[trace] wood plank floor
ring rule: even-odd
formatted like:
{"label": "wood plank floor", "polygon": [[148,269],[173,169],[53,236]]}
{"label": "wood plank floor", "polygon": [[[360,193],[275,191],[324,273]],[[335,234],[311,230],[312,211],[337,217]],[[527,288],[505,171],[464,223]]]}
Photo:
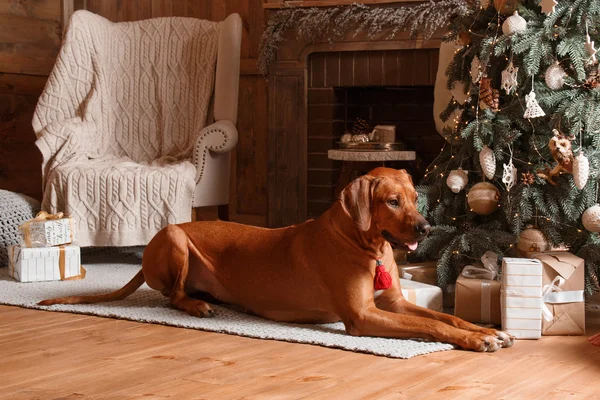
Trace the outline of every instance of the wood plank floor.
{"label": "wood plank floor", "polygon": [[[584,337],[545,337],[538,341],[519,341],[512,349],[504,349],[494,354],[480,354],[463,351],[446,351],[404,360],[392,359],[314,346],[255,339],[97,317],[0,306],[0,399],[241,399],[422,399],[464,399],[481,397],[488,399],[600,399],[600,347],[591,346]],[[600,313],[588,316],[588,334],[600,332]]]}

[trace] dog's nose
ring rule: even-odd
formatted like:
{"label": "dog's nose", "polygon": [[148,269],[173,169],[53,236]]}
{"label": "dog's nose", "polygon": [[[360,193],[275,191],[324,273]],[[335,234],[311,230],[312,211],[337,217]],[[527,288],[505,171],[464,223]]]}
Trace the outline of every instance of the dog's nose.
{"label": "dog's nose", "polygon": [[425,221],[415,225],[415,229],[419,234],[423,236],[427,236],[429,233],[431,229],[431,225],[426,221]]}

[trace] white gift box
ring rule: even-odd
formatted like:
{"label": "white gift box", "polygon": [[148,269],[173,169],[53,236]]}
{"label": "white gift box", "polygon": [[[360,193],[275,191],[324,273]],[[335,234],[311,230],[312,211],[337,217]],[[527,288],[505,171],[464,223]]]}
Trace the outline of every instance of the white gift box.
{"label": "white gift box", "polygon": [[541,338],[542,320],[542,263],[536,259],[514,258],[504,258],[502,270],[501,307],[502,315],[502,330],[518,339],[537,339]]}
{"label": "white gift box", "polygon": [[439,287],[415,281],[404,279],[400,279],[401,289],[403,296],[412,303],[432,310],[442,312],[443,310],[443,292]]}
{"label": "white gift box", "polygon": [[85,270],[81,267],[80,248],[74,245],[70,245],[55,247],[27,248],[16,245],[8,247],[9,263],[9,274],[18,281],[29,282],[82,279],[85,275]]}
{"label": "white gift box", "polygon": [[76,238],[76,225],[72,218],[62,217],[62,213],[55,215],[48,214],[42,211],[37,215],[35,219],[23,223],[19,228],[22,238],[21,243],[22,247],[48,247],[62,245],[72,243]]}

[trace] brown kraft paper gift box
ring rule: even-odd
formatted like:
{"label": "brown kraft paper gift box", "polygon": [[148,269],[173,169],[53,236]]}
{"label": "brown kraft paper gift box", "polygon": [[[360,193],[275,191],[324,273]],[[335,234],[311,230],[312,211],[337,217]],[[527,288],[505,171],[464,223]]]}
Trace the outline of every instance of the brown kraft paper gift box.
{"label": "brown kraft paper gift box", "polygon": [[427,262],[414,263],[402,265],[398,265],[398,267],[400,278],[419,282],[431,285],[437,286],[437,261],[425,261]]}
{"label": "brown kraft paper gift box", "polygon": [[454,312],[456,316],[470,322],[477,323],[500,325],[502,321],[501,316],[501,284],[498,280],[475,279],[467,278],[462,275],[460,275],[456,282],[455,297],[455,308]]}
{"label": "brown kraft paper gift box", "polygon": [[541,261],[543,266],[542,285],[543,316],[542,321],[542,335],[583,335],[585,330],[584,276],[585,272],[585,263],[583,259],[565,251],[554,251],[550,252],[536,253],[531,256]]}

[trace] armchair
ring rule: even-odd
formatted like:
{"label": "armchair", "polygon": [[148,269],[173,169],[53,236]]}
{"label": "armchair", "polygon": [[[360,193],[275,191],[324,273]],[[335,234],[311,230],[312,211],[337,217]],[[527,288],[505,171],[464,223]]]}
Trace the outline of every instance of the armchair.
{"label": "armchair", "polygon": [[238,134],[236,129],[241,37],[241,19],[236,13],[219,23],[189,18],[171,17],[132,22],[114,23],[87,11],[77,11],[72,15],[55,65],[37,105],[32,123],[37,137],[36,144],[42,154],[43,196],[42,209],[52,213],[62,211],[74,217],[78,224],[78,245],[83,246],[123,246],[144,245],[167,224],[191,221],[192,207],[219,205],[223,219],[229,199],[231,151],[236,146]]}

